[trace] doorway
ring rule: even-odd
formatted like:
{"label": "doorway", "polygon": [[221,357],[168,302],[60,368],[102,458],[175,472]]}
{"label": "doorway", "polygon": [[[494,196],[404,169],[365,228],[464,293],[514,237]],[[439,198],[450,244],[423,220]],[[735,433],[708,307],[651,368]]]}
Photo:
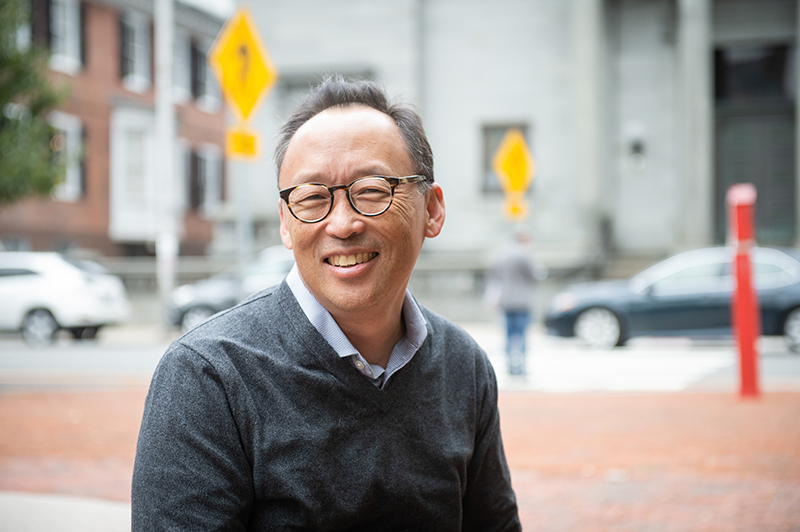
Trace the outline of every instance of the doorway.
{"label": "doorway", "polygon": [[714,58],[715,108],[715,238],[718,243],[726,242],[727,218],[725,195],[728,188],[735,183],[750,182],[756,186],[758,194],[756,209],[756,239],[759,244],[772,245],[792,245],[795,238],[795,91],[794,78],[795,58],[794,47],[786,44],[770,45],[737,45],[716,49]]}

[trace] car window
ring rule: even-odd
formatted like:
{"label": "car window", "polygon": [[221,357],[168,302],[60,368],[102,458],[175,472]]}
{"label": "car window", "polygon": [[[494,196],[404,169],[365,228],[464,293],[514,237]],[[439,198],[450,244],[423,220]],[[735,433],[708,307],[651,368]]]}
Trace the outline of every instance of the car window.
{"label": "car window", "polygon": [[100,264],[93,261],[87,260],[77,260],[65,258],[64,260],[70,264],[78,268],[83,271],[88,273],[99,274],[106,274],[110,273],[109,270]]}
{"label": "car window", "polygon": [[754,269],[755,283],[757,288],[773,288],[783,286],[797,282],[796,277],[783,268],[775,264],[766,262],[754,262]]}
{"label": "car window", "polygon": [[36,272],[27,269],[17,268],[0,268],[0,277],[8,277],[30,275],[36,275]]}
{"label": "car window", "polygon": [[731,288],[722,275],[723,271],[723,262],[709,262],[701,264],[696,264],[676,271],[653,284],[653,293],[657,295],[672,295],[698,293],[706,293],[723,291]]}
{"label": "car window", "polygon": [[[753,273],[755,285],[759,289],[777,288],[800,282],[800,269],[796,261],[780,251],[761,248],[755,251],[753,258]],[[733,283],[733,263],[725,263],[723,271],[723,275],[730,277]]]}
{"label": "car window", "polygon": [[[667,258],[649,267],[634,277],[635,284],[642,289],[674,275],[692,277],[700,273],[711,264],[719,264],[729,260],[730,255],[726,248],[705,248],[681,253]],[[701,269],[696,271],[683,271],[696,266]]]}
{"label": "car window", "polygon": [[720,263],[715,262],[713,263],[703,264],[691,266],[677,271],[663,279],[663,281],[672,281],[707,278],[715,278],[721,275],[722,267]]}

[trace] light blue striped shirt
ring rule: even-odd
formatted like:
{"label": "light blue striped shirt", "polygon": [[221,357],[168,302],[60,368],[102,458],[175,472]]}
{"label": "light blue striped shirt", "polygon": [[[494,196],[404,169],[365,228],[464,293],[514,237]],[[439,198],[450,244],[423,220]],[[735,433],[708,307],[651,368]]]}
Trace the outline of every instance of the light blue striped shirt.
{"label": "light blue striped shirt", "polygon": [[355,368],[377,386],[382,389],[391,376],[408,363],[419,349],[427,336],[426,322],[418,306],[408,290],[406,290],[402,313],[405,321],[406,334],[394,347],[385,368],[368,363],[347,338],[332,316],[316,299],[304,284],[295,265],[289,273],[286,280],[300,306],[310,322],[341,358],[347,358]]}

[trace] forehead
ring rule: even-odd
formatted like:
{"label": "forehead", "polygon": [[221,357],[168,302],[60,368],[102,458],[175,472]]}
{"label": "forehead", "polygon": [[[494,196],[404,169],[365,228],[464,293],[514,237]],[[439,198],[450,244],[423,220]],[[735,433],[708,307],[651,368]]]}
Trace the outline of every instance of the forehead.
{"label": "forehead", "polygon": [[414,171],[402,133],[392,118],[381,112],[366,106],[354,106],[330,108],[314,116],[298,129],[288,146],[281,170],[281,183],[285,187],[284,178],[294,180],[300,174],[320,174],[335,179],[349,173],[385,173],[389,175],[408,175]]}

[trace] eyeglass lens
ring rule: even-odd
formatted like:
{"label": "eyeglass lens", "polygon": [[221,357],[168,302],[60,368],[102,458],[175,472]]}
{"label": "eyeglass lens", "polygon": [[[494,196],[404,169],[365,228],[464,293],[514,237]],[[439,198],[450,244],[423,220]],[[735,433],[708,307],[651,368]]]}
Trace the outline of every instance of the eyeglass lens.
{"label": "eyeglass lens", "polygon": [[[353,182],[349,190],[349,199],[356,210],[365,215],[372,215],[379,214],[388,208],[392,200],[392,187],[385,179],[378,177],[370,177]],[[317,220],[326,216],[332,205],[331,194],[326,186],[310,184],[296,188],[289,194],[289,203],[294,214],[302,220],[311,221]]]}

